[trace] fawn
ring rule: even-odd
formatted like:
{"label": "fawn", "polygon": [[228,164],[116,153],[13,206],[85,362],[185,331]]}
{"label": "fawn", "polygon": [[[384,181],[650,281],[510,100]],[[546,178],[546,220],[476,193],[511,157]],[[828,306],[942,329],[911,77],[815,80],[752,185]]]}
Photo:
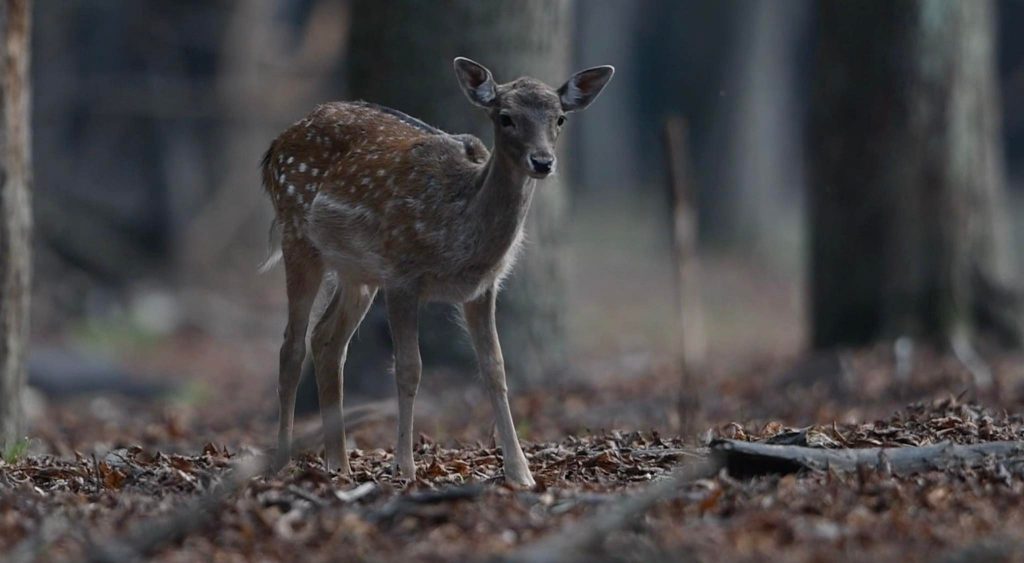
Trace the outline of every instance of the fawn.
{"label": "fawn", "polygon": [[529,77],[498,85],[486,67],[462,57],[453,60],[458,83],[471,102],[487,110],[494,127],[495,144],[492,152],[472,135],[451,135],[396,110],[364,102],[335,102],[321,105],[274,140],[261,162],[263,183],[273,203],[281,230],[281,251],[286,273],[288,319],[280,354],[279,393],[280,404],[278,465],[289,460],[297,385],[306,351],[305,338],[312,305],[326,273],[333,272],[339,283],[310,337],[324,430],[326,465],[346,475],[349,471],[342,412],[342,372],[348,344],[379,289],[383,290],[394,349],[399,409],[396,465],[401,476],[414,479],[413,440],[413,406],[421,375],[417,319],[419,305],[427,300],[460,304],[496,418],[507,482],[524,487],[535,484],[516,434],[508,401],[504,364],[495,325],[495,299],[501,283],[515,260],[536,181],[555,172],[555,143],[569,113],[586,108],[599,94],[614,74],[613,66],[601,66],[578,72],[557,90]]}

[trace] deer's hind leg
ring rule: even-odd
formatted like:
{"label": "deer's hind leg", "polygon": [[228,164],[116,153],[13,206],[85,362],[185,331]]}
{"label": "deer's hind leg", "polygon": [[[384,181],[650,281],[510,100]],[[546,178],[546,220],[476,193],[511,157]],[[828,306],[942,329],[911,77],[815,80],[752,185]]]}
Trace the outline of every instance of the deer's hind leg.
{"label": "deer's hind leg", "polygon": [[347,283],[339,278],[338,286],[313,332],[311,340],[325,443],[325,462],[329,470],[336,469],[342,474],[350,473],[347,452],[343,413],[343,372],[348,344],[370,306],[377,291],[376,287],[354,283]]}
{"label": "deer's hind leg", "polygon": [[305,239],[297,237],[286,231],[282,240],[282,251],[285,268],[288,304],[288,318],[280,353],[279,376],[279,428],[276,467],[283,467],[290,459],[296,395],[302,366],[306,353],[305,339],[311,309],[322,281],[324,269],[319,252]]}

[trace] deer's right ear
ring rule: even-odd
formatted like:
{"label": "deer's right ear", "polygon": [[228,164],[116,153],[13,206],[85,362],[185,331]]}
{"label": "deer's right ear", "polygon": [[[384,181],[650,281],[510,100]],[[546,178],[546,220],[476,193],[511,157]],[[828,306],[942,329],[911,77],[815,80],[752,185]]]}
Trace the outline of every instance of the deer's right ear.
{"label": "deer's right ear", "polygon": [[455,72],[462,90],[472,103],[485,108],[492,107],[497,99],[497,89],[491,73],[487,68],[469,59],[462,57],[456,57],[454,61]]}

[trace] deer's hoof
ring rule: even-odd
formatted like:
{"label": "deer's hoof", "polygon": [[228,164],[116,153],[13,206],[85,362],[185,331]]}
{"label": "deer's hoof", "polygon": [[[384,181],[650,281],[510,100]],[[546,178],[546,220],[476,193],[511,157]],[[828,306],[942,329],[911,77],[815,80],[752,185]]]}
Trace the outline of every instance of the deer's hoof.
{"label": "deer's hoof", "polygon": [[524,489],[531,489],[535,487],[536,483],[530,472],[528,470],[524,471],[506,471],[505,478],[506,483],[514,487]]}
{"label": "deer's hoof", "polygon": [[290,461],[290,455],[278,453],[274,455],[267,467],[268,473],[274,474],[279,472],[287,466]]}
{"label": "deer's hoof", "polygon": [[416,479],[416,472],[415,463],[410,461],[411,462],[399,462],[393,465],[392,468],[393,474],[397,477],[411,481]]}
{"label": "deer's hoof", "polygon": [[325,467],[328,472],[333,472],[340,476],[347,477],[351,475],[351,469],[347,460],[344,462],[325,462]]}

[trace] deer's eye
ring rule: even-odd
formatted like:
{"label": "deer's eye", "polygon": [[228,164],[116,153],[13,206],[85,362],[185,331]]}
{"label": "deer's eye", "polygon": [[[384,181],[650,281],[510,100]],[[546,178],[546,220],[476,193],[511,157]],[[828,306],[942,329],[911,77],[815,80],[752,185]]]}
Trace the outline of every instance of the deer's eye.
{"label": "deer's eye", "polygon": [[507,114],[503,113],[499,115],[499,122],[502,127],[509,128],[514,127],[514,123],[511,117]]}
{"label": "deer's eye", "polygon": [[557,125],[560,127],[564,125],[566,121],[566,117],[564,116],[559,116],[557,120]]}

